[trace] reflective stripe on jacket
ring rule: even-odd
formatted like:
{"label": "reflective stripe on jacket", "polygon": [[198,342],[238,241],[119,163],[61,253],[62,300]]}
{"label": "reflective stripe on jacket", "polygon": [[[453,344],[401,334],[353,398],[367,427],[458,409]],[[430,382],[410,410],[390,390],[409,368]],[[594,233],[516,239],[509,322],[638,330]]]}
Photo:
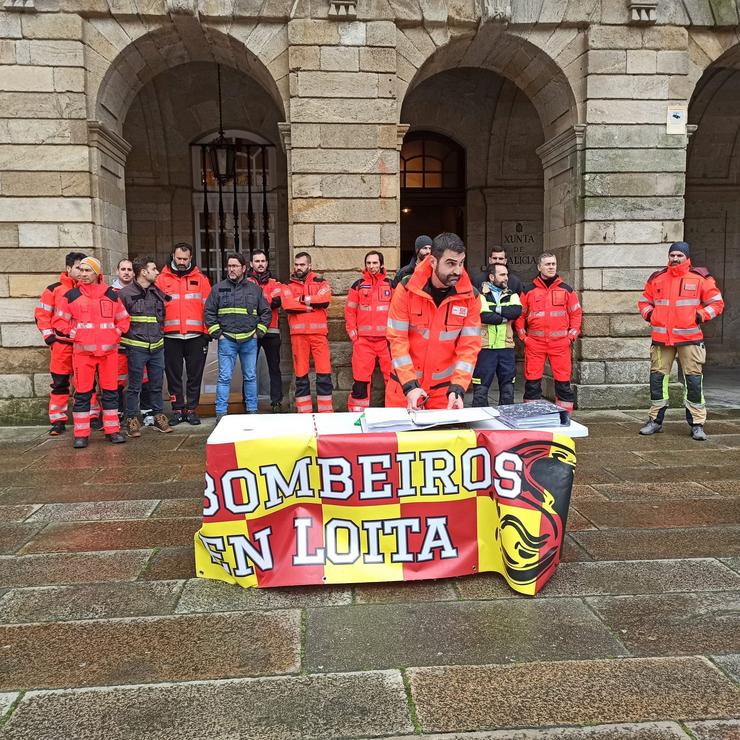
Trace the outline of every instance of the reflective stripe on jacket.
{"label": "reflective stripe on jacket", "polygon": [[515,323],[515,329],[522,340],[528,336],[547,342],[561,342],[566,339],[575,340],[581,332],[582,310],[580,302],[574,289],[557,276],[549,286],[545,284],[541,277],[537,276],[531,284],[524,286],[520,297],[522,305],[522,313]]}
{"label": "reflective stripe on jacket", "polygon": [[355,282],[350,288],[345,305],[345,322],[347,333],[352,341],[360,336],[373,337],[386,337],[389,307],[394,292],[383,268],[379,274],[371,275],[367,270],[363,271],[363,277]]}
{"label": "reflective stripe on jacket", "polygon": [[481,287],[489,285],[489,289],[480,295],[481,307],[481,332],[483,349],[501,349],[514,347],[513,334],[513,322],[521,313],[521,304],[518,294],[497,289],[484,282]]}
{"label": "reflective stripe on jacket", "polygon": [[432,273],[431,261],[426,259],[418,266],[408,282],[399,284],[395,289],[389,311],[387,334],[392,360],[392,378],[400,384],[405,394],[418,385],[430,392],[443,387],[455,386],[454,390],[462,394],[469,386],[481,344],[480,303],[467,274],[463,272],[454,290],[437,307],[429,293],[425,289]]}
{"label": "reflective stripe on jacket", "polygon": [[34,310],[34,317],[37,326],[45,341],[50,335],[56,335],[58,340],[69,344],[73,342],[69,335],[69,322],[62,321],[55,316],[55,310],[62,296],[68,291],[75,287],[76,283],[66,272],[60,274],[59,281],[46,287],[40,297],[39,302]]}
{"label": "reflective stripe on jacket", "polygon": [[201,273],[197,266],[193,266],[190,270],[182,274],[172,270],[170,265],[166,265],[158,277],[155,285],[172,299],[165,305],[164,333],[186,334],[207,332],[204,320],[204,305],[211,291],[210,283],[207,277]]}
{"label": "reflective stripe on jacket", "polygon": [[282,290],[282,305],[288,316],[290,334],[328,334],[327,312],[332,296],[331,288],[328,282],[311,271],[304,280],[299,280],[292,275],[288,283],[284,284]]}
{"label": "reflective stripe on jacket", "polygon": [[235,283],[227,278],[214,286],[205,306],[205,321],[210,335],[217,338],[222,334],[238,342],[248,341],[256,335],[258,338],[265,334],[271,318],[271,311],[260,287],[248,279]]}
{"label": "reflective stripe on jacket", "polygon": [[688,259],[679,265],[670,266],[654,273],[648,278],[641,297],[638,302],[638,307],[643,318],[651,324],[651,336],[654,343],[669,346],[703,341],[703,333],[697,317],[703,322],[708,321],[720,315],[724,308],[723,298],[714,280],[705,268],[694,268]]}
{"label": "reflective stripe on jacket", "polygon": [[144,290],[135,279],[130,285],[119,290],[118,295],[131,318],[131,323],[128,330],[121,339],[121,345],[128,349],[139,349],[153,352],[164,346],[164,335],[163,328],[165,316],[165,306],[169,299],[155,284]]}
{"label": "reflective stripe on jacket", "polygon": [[66,292],[59,300],[56,311],[61,320],[69,322],[74,351],[99,356],[117,351],[121,335],[129,328],[129,315],[114,289],[102,282],[90,285],[80,284]]}
{"label": "reflective stripe on jacket", "polygon": [[281,304],[282,288],[282,284],[272,276],[270,272],[267,271],[261,275],[252,272],[248,275],[248,279],[257,284],[262,290],[263,294],[271,309],[272,314],[268,329],[268,333],[275,334],[279,334],[278,322],[279,318],[279,308]]}

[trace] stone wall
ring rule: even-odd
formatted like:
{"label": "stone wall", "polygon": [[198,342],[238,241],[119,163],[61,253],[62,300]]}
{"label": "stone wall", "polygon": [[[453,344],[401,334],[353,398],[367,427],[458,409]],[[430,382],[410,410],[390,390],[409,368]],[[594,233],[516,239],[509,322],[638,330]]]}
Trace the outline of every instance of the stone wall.
{"label": "stone wall", "polygon": [[[164,253],[169,240],[189,230],[183,175],[150,194],[136,176],[155,170],[155,152],[143,153],[144,140],[169,146],[156,131],[164,122],[190,123],[178,114],[177,70],[184,65],[220,63],[248,89],[263,91],[262,104],[233,111],[240,119],[255,115],[254,128],[279,132],[284,150],[286,249],[308,249],[341,296],[355,277],[367,248],[382,248],[390,270],[398,266],[398,150],[406,127],[430,121],[456,139],[469,141],[468,237],[473,261],[480,260],[485,242],[500,239],[512,223],[541,224],[542,245],[557,252],[564,276],[583,292],[584,336],[575,347],[579,405],[594,407],[645,404],[648,338],[634,306],[646,275],[664,263],[668,244],[684,235],[684,196],[688,189],[689,234],[696,235],[697,251],[732,289],[737,276],[734,147],[738,111],[725,104],[737,93],[710,94],[722,74],[738,65],[737,3],[704,0],[660,1],[635,24],[630,0],[452,0],[430,3],[377,0],[357,5],[355,17],[330,15],[331,6],[279,0],[253,5],[212,0],[106,1],[30,0],[0,8],[0,416],[5,422],[37,416],[46,402],[44,350],[30,317],[37,295],[61,270],[64,254],[72,248],[93,251],[109,270],[117,258],[147,238],[143,223],[144,200],[159,203],[154,248]],[[699,124],[686,184],[688,136],[665,133],[668,107],[687,105],[708,68],[692,105],[692,123]],[[344,342],[340,298],[332,309],[331,331],[339,388],[349,388],[349,345]],[[739,311],[732,303],[719,334],[709,340],[719,358],[733,359]],[[698,164],[708,150],[734,165],[719,178]],[[428,93],[451,89],[477,98],[458,110]],[[195,122],[211,116],[212,98],[191,110]],[[476,109],[486,119],[476,135],[464,112]],[[138,119],[148,135],[138,137],[127,122]],[[163,191],[174,186],[176,195],[165,208]],[[720,221],[724,229],[722,257],[717,247]]]}

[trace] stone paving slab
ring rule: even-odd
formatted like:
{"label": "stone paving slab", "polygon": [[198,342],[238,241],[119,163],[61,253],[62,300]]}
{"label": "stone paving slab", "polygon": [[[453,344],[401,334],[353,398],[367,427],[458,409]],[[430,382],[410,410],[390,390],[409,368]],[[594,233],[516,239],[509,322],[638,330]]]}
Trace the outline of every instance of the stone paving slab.
{"label": "stone paving slab", "polygon": [[0,556],[0,586],[13,587],[24,587],[102,581],[121,581],[134,580],[143,570],[152,552],[151,550],[131,550],[87,553],[50,554],[17,556]]}
{"label": "stone paving slab", "polygon": [[136,737],[163,738],[170,740],[190,740],[194,738],[268,740],[302,740],[325,738],[363,738],[413,733],[402,677],[398,671],[375,672],[250,679],[53,692],[29,692],[24,696],[4,729],[3,740],[46,740],[102,738],[106,740],[131,740]]}
{"label": "stone paving slab", "polygon": [[[628,500],[653,501],[657,499],[689,499],[716,498],[721,495],[714,489],[694,482],[668,483],[655,482],[645,483],[627,483],[623,482],[615,484],[596,484],[592,487],[599,494],[612,501],[624,501]],[[711,482],[707,484],[714,486],[716,482]]]}
{"label": "stone paving slab", "polygon": [[[38,504],[24,504],[20,505],[0,505],[0,522],[7,523],[18,522],[22,522],[26,520],[36,511],[40,508]],[[3,498],[0,498],[1,503]]]}
{"label": "stone paving slab", "polygon": [[14,692],[10,693],[0,693],[0,727],[2,727],[2,719],[17,699],[20,693]]}
{"label": "stone paving slab", "polygon": [[150,483],[143,485],[139,483],[121,484],[98,480],[94,480],[78,486],[56,486],[41,488],[35,487],[10,487],[0,490],[0,504],[26,504],[63,503],[152,499],[156,500],[185,498],[201,501],[204,487],[202,481],[173,481],[162,483]]}
{"label": "stone paving slab", "polygon": [[740,556],[740,527],[722,527],[716,526],[709,529],[688,529],[680,528],[659,530],[655,529],[644,530],[626,529],[577,532],[569,536],[573,539],[595,560],[633,560],[677,558],[730,557]]}
{"label": "stone paving slab", "polygon": [[193,578],[186,582],[176,609],[177,613],[190,613],[219,611],[264,610],[326,606],[340,606],[352,603],[352,593],[350,587],[316,586],[285,588],[247,588],[218,581]]}
{"label": "stone paving slab", "polygon": [[397,603],[425,601],[449,601],[458,599],[454,586],[456,579],[447,579],[438,581],[418,581],[402,583],[389,583],[359,584],[354,586],[353,590],[355,603],[362,604]]}
{"label": "stone paving slab", "polygon": [[740,653],[735,654],[716,656],[712,656],[713,661],[719,665],[721,669],[733,678],[740,684]]}
{"label": "stone paving slab", "polygon": [[45,504],[29,517],[28,521],[52,522],[121,520],[146,518],[154,511],[159,504],[159,500],[143,499],[135,501],[113,501],[73,503],[55,503]]}
{"label": "stone paving slab", "polygon": [[294,673],[300,669],[300,612],[296,610],[281,611],[156,617],[0,626],[0,690],[43,688],[59,688],[169,681],[180,681]]}
{"label": "stone paving slab", "polygon": [[725,480],[707,481],[703,484],[708,488],[722,495],[736,496],[740,496],[740,480],[735,479],[733,480]]}
{"label": "stone paving slab", "polygon": [[409,669],[407,672],[418,719],[424,732],[455,732],[512,727],[548,727],[567,724],[576,725],[634,722],[724,718],[734,716],[740,705],[740,688],[708,661],[697,657],[527,663],[515,665],[457,666]]}
{"label": "stone paving slab", "polygon": [[41,523],[26,523],[18,522],[4,523],[0,522],[0,555],[11,554],[16,552],[36,534],[46,526]]}
{"label": "stone paving slab", "polygon": [[167,546],[181,546],[190,545],[192,550],[193,534],[200,528],[201,519],[172,519],[94,522],[55,523],[47,525],[43,532],[29,541],[23,549],[23,554],[46,552],[137,549]]}
{"label": "stone paving slab", "polygon": [[33,471],[26,470],[3,473],[3,486],[8,487],[41,488],[52,487],[59,485],[80,485],[93,479],[97,472],[95,465],[92,460],[86,465],[80,464],[51,468],[47,466]]}
{"label": "stone paving slab", "polygon": [[149,515],[153,518],[169,518],[190,517],[188,518],[202,517],[203,505],[203,498],[202,494],[192,498],[181,498],[165,500],[158,502],[155,510]]}
{"label": "stone paving slab", "polygon": [[722,558],[721,562],[735,571],[740,573],[740,557],[733,558]]}
{"label": "stone paving slab", "polygon": [[691,732],[695,740],[738,740],[740,737],[740,721],[736,720],[714,720],[716,721],[696,722],[690,722],[686,724],[687,729]]}
{"label": "stone paving slab", "polygon": [[468,663],[576,659],[625,655],[627,651],[581,601],[567,599],[523,601],[475,602],[444,602],[397,604],[358,605],[335,609],[307,609],[304,666],[309,671],[351,671],[415,665],[444,665]]}
{"label": "stone paving slab", "polygon": [[193,545],[191,544],[186,546],[158,548],[154,553],[139,576],[139,580],[165,580],[178,579],[183,580],[196,578]]}
{"label": "stone paving slab", "polygon": [[[644,450],[639,453],[639,457],[652,464],[660,467],[667,466],[676,467],[695,466],[698,460],[702,465],[713,466],[738,463],[738,453],[727,449],[703,449],[695,455],[688,455],[682,450],[671,449],[656,451]],[[620,466],[624,463],[628,468],[632,466],[628,459],[620,454]],[[727,437],[719,437],[723,440]]]}
{"label": "stone paving slab", "polygon": [[[740,477],[740,465],[735,463],[712,466],[700,464],[692,466],[668,466],[655,469],[643,466],[635,467],[610,466],[605,469],[608,474],[622,481],[637,482],[651,482],[657,479],[663,482],[701,481],[703,484],[713,480],[731,479],[736,476]],[[604,480],[595,482],[612,482]],[[587,482],[582,480],[578,482]]]}
{"label": "stone paving slab", "polygon": [[735,525],[740,523],[740,498],[734,499],[719,498],[713,499],[670,501],[658,501],[651,503],[627,501],[611,502],[580,502],[577,511],[600,529],[620,528],[625,529],[646,529],[651,528],[664,529],[674,527],[700,527],[722,525]]}
{"label": "stone paving slab", "polygon": [[[600,725],[580,728],[571,726],[545,729],[512,729],[483,732],[432,734],[422,733],[421,737],[427,740],[588,740],[624,740],[628,738],[636,740],[689,740],[689,735],[675,722],[646,722],[638,723]],[[400,736],[387,740],[400,740]]]}
{"label": "stone paving slab", "polygon": [[[562,563],[537,598],[575,597],[594,595],[655,594],[681,592],[733,590],[740,589],[740,576],[715,559],[680,559],[674,560],[639,561],[605,561],[574,563]],[[456,587],[462,599],[529,598],[517,596],[505,583],[501,577],[491,574],[481,574],[474,577],[457,580]]]}
{"label": "stone paving slab", "polygon": [[729,592],[639,596],[593,597],[586,600],[603,622],[611,628],[634,655],[644,656],[736,653],[740,651],[740,591]]}
{"label": "stone paving slab", "polygon": [[65,586],[29,588],[11,590],[0,599],[0,623],[32,623],[124,617],[165,615],[173,612],[183,586],[182,581],[134,582],[99,583]]}
{"label": "stone paving slab", "polygon": [[571,504],[576,504],[581,501],[602,500],[600,501],[606,500],[606,496],[599,492],[594,486],[586,484],[575,484],[572,486],[571,499]]}

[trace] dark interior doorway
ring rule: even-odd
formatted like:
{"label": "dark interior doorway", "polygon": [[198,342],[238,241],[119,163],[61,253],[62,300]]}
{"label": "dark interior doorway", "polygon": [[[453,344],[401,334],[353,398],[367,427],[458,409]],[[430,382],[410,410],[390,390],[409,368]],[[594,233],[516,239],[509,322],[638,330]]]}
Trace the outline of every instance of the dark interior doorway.
{"label": "dark interior doorway", "polygon": [[448,137],[428,131],[414,131],[408,133],[404,139],[400,161],[401,224],[400,233],[402,265],[408,263],[414,255],[414,242],[418,235],[427,234],[433,237],[444,231],[453,231],[465,239],[465,150]]}

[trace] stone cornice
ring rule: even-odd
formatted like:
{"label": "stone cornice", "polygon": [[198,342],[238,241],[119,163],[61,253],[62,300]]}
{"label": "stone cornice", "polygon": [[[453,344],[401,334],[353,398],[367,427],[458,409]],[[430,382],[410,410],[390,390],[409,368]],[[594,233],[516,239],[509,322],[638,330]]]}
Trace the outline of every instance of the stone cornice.
{"label": "stone cornice", "polygon": [[557,135],[537,148],[536,151],[542,162],[544,168],[545,168],[583,147],[585,142],[586,124],[576,124],[572,128]]}
{"label": "stone cornice", "polygon": [[91,120],[87,121],[88,133],[88,141],[89,145],[96,148],[103,153],[110,157],[120,165],[125,166],[128,155],[132,149],[132,145],[127,142],[124,138],[114,132],[99,121]]}
{"label": "stone cornice", "polygon": [[410,128],[410,124],[399,123],[397,126],[397,149],[399,152],[402,148],[404,138]]}

